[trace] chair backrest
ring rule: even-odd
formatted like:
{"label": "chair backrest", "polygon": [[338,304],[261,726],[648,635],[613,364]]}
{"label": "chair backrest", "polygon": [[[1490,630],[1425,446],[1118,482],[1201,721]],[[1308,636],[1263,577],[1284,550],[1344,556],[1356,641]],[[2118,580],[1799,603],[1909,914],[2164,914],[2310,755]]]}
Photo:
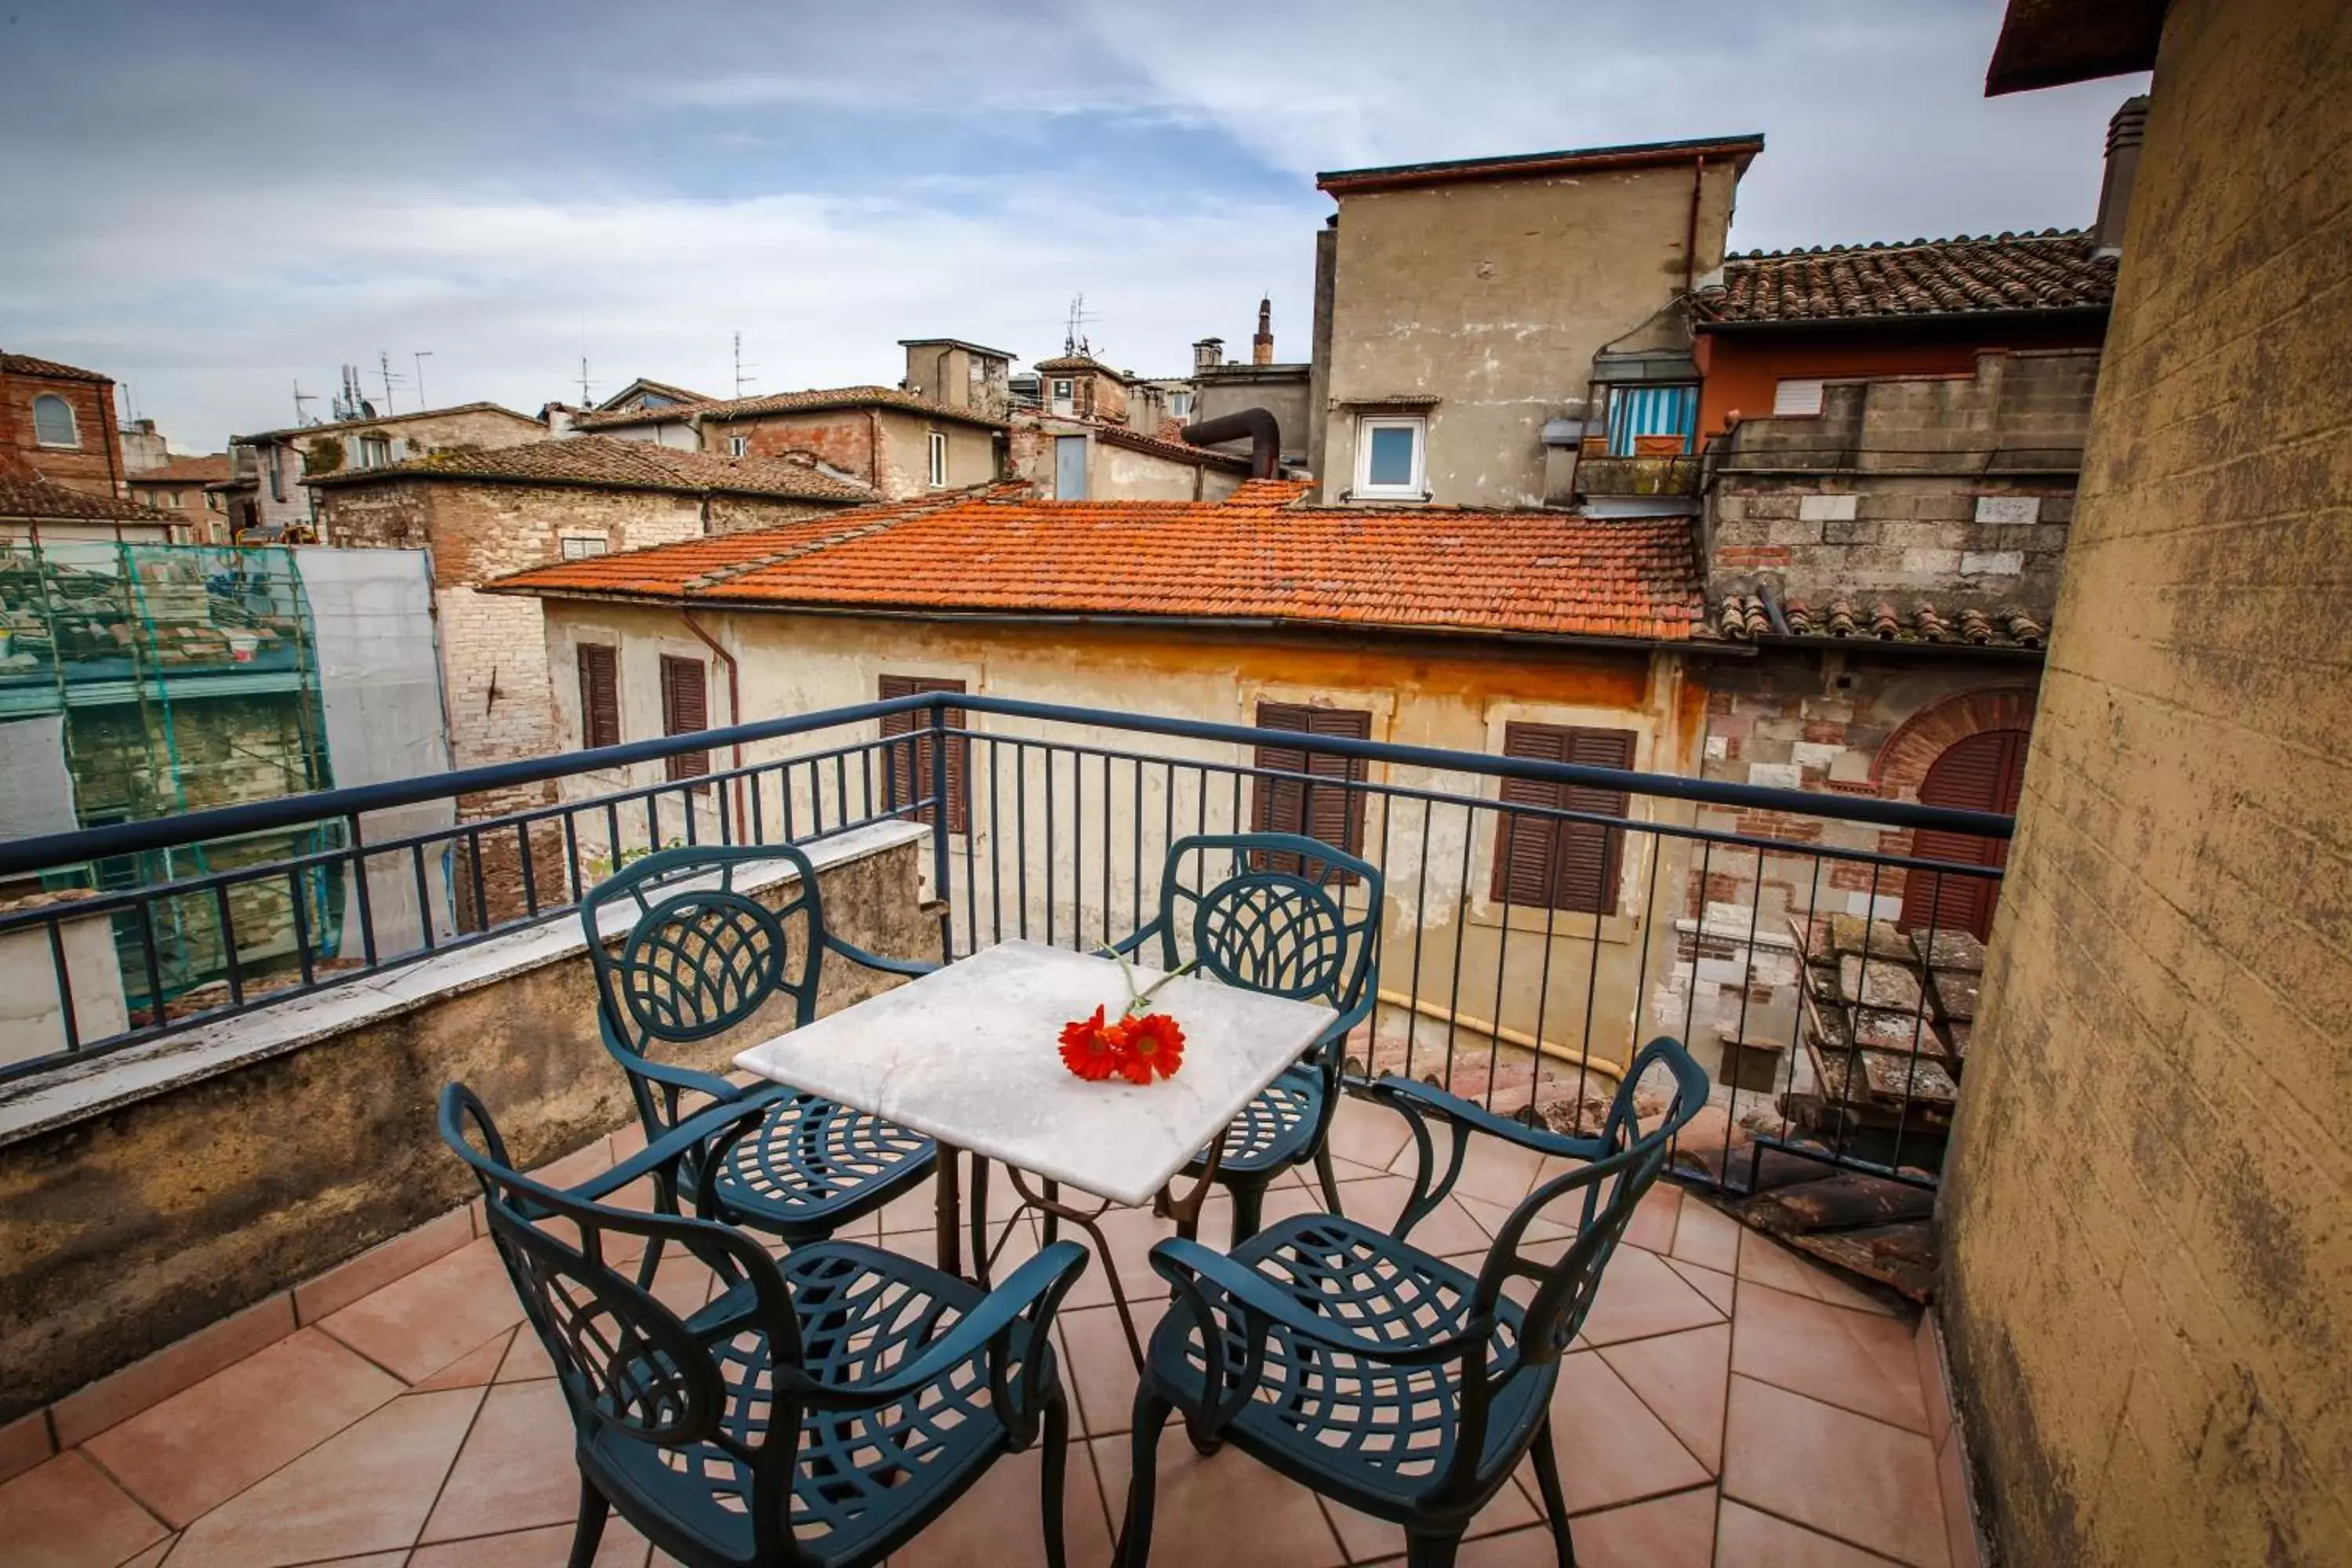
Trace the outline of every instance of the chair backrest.
{"label": "chair backrest", "polygon": [[[534,1331],[552,1362],[583,1448],[607,1433],[672,1454],[656,1460],[671,1468],[693,1465],[720,1507],[747,1516],[762,1552],[781,1552],[788,1536],[802,1411],[795,1393],[803,1352],[791,1296],[772,1258],[751,1237],[713,1222],[586,1202],[516,1172],[488,1111],[469,1090],[454,1083],[442,1090],[438,1117],[443,1140],[471,1167],[482,1189],[488,1226]],[[753,1304],[714,1332],[698,1331],[647,1289],[666,1248],[681,1248],[731,1287],[750,1283]],[[636,1268],[625,1272],[612,1254],[633,1240],[646,1247]],[[769,1367],[766,1378],[729,1377],[725,1363],[750,1360]]]}
{"label": "chair backrest", "polygon": [[1376,967],[1383,883],[1381,873],[1365,860],[1318,839],[1289,834],[1192,835],[1171,843],[1162,876],[1159,921],[1163,968],[1195,961],[1202,972],[1231,985],[1297,999],[1324,1002],[1346,1013],[1370,995]]}
{"label": "chair backrest", "polygon": [[[793,999],[794,1027],[814,1019],[826,931],[816,876],[805,855],[789,845],[692,847],[661,850],[635,862],[587,892],[579,908],[597,979],[600,1019],[608,1044],[623,1059],[649,1058],[653,1047],[707,1039],[749,1018],[780,994]],[[779,862],[796,868],[798,882],[771,907],[740,889],[752,872]],[[633,1073],[633,1085],[651,1129],[675,1122],[674,1097],[656,1094]],[[599,933],[615,908],[629,911],[630,927],[615,950],[608,950]]]}

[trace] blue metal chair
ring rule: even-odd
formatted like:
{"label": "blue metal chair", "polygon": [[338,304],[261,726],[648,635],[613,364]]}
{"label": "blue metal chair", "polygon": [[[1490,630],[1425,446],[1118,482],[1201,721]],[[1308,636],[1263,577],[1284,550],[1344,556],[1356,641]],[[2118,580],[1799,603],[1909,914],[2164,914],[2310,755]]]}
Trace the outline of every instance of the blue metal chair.
{"label": "blue metal chair", "polygon": [[[1274,1469],[1349,1507],[1405,1527],[1411,1568],[1440,1568],[1453,1562],[1464,1531],[1531,1451],[1563,1568],[1575,1563],[1548,1417],[1560,1355],[1578,1331],[1635,1205],[1664,1168],[1672,1137],[1707,1101],[1707,1079],[1677,1041],[1660,1037],[1643,1049],[1596,1139],[1574,1139],[1528,1128],[1434,1089],[1391,1076],[1373,1082],[1370,1092],[1408,1118],[1420,1158],[1412,1194],[1390,1234],[1328,1214],[1286,1219],[1226,1256],[1180,1237],[1158,1244],[1152,1266],[1175,1287],[1175,1303],[1152,1338],[1135,1407],[1129,1514],[1120,1542],[1122,1568],[1144,1568],[1149,1554],[1158,1439],[1170,1415],[1181,1411],[1191,1440],[1205,1454],[1227,1440]],[[1410,1246],[1405,1236],[1452,1192],[1474,1136],[1491,1136],[1580,1163],[1540,1184],[1509,1215],[1475,1277]],[[1574,1205],[1577,1235],[1552,1262],[1539,1262],[1521,1248],[1529,1224],[1563,1202]],[[1641,1128],[1633,1101],[1635,1082],[1662,1064],[1675,1079],[1674,1100],[1654,1127]],[[1440,1173],[1428,1123],[1433,1117],[1454,1128],[1451,1159]],[[1513,1279],[1534,1281],[1524,1305],[1503,1293]]]}
{"label": "blue metal chair", "polygon": [[[682,1194],[698,1200],[708,1186],[719,1219],[768,1232],[793,1245],[821,1239],[922,1181],[936,1165],[937,1147],[929,1138],[821,1097],[774,1086],[741,1088],[717,1075],[656,1060],[654,1047],[706,1039],[747,1019],[779,995],[790,997],[794,1027],[814,1019],[824,960],[833,952],[869,969],[913,977],[938,966],[877,956],[837,936],[826,925],[816,877],[805,855],[789,845],[688,847],[659,851],[630,865],[587,893],[579,909],[597,976],[602,1041],[625,1071],[649,1142],[678,1126],[689,1094],[767,1105],[765,1121],[730,1143],[723,1158],[689,1157],[681,1169]],[[781,861],[797,868],[798,883],[774,909],[739,890],[748,871]],[[614,952],[599,938],[600,921],[615,906],[635,910],[630,931]]]}
{"label": "blue metal chair", "polygon": [[[583,1491],[570,1564],[589,1568],[611,1510],[689,1568],[863,1568],[905,1545],[1004,1455],[1044,1440],[1042,1500],[1047,1563],[1063,1568],[1062,1498],[1068,1416],[1049,1331],[1060,1300],[1086,1266],[1085,1249],[1066,1241],[1046,1247],[992,1292],[889,1252],[853,1243],[813,1242],[777,1261],[754,1237],[676,1210],[679,1179],[688,1159],[754,1131],[764,1108],[738,1100],[709,1110],[600,1177],[564,1191],[517,1173],[490,1117],[472,1092],[452,1083],[440,1095],[440,1133],[478,1178],[489,1228],[534,1330],[553,1363],[574,1425]],[[678,1247],[718,1277],[716,1299],[691,1313],[671,1310],[650,1289],[667,1246]],[[602,1199],[650,1177],[658,1212],[612,1206]],[[633,1269],[611,1258],[639,1238],[646,1249]]]}
{"label": "blue metal chair", "polygon": [[[1156,935],[1162,969],[1194,961],[1199,972],[1230,985],[1332,1005],[1341,1016],[1305,1058],[1254,1099],[1228,1129],[1214,1175],[1233,1194],[1233,1245],[1245,1241],[1260,1226],[1264,1193],[1282,1170],[1313,1161],[1328,1205],[1336,1212],[1340,1205],[1328,1143],[1349,1034],[1372,1014],[1383,883],[1381,872],[1366,861],[1317,839],[1284,833],[1189,836],[1171,843],[1163,871],[1159,913],[1115,949],[1133,955]],[[1196,1176],[1207,1167],[1205,1152],[1186,1168]]]}

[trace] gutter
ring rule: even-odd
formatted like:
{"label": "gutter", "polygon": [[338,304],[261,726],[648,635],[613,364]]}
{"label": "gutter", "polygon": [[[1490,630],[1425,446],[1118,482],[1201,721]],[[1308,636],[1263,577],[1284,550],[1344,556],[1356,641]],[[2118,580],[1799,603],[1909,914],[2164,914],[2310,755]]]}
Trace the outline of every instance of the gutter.
{"label": "gutter", "polygon": [[[694,619],[692,608],[682,605],[679,608],[680,619],[688,630],[709,649],[726,669],[730,706],[730,728],[740,728],[743,723],[738,661]],[[751,843],[742,777],[732,780],[739,843]],[[744,763],[742,743],[739,739],[731,746],[732,769],[740,774]]]}
{"label": "gutter", "polygon": [[2106,320],[2112,312],[2109,305],[2077,306],[1915,313],[1885,313],[1850,317],[1804,318],[1732,321],[1697,318],[1692,324],[1695,332],[1734,336],[1847,331],[1916,330],[1944,324],[2013,323],[2032,321],[2066,324]]}

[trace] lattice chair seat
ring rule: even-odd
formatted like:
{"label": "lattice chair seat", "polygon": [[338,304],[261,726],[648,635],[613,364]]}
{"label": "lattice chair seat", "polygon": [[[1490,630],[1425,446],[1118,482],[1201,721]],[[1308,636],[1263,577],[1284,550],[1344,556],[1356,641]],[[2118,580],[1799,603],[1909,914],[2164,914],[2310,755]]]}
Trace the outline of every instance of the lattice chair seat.
{"label": "lattice chair seat", "polygon": [[[1251,1394],[1232,1417],[1226,1432],[1280,1469],[1286,1455],[1310,1467],[1326,1490],[1358,1508],[1394,1510],[1431,1488],[1452,1460],[1462,1429],[1461,1363],[1399,1366],[1314,1342],[1277,1321],[1268,1327]],[[1472,1318],[1475,1278],[1381,1231],[1326,1213],[1281,1221],[1227,1255],[1232,1262],[1253,1268],[1307,1314],[1401,1352],[1436,1344],[1463,1332]],[[1182,1310],[1171,1310],[1155,1333],[1149,1353],[1151,1373],[1195,1405],[1203,1398],[1203,1355],[1196,1326]],[[1553,1381],[1548,1373],[1511,1380],[1506,1397],[1489,1405],[1485,1447],[1496,1453],[1539,1420]],[[1497,1303],[1488,1352],[1489,1369],[1498,1373],[1515,1360],[1521,1309],[1507,1300]],[[1241,1314],[1223,1311],[1221,1301],[1219,1341],[1227,1381],[1238,1379],[1253,1352]]]}
{"label": "lattice chair seat", "polygon": [[[712,1191],[722,1216],[792,1238],[827,1233],[920,1181],[936,1163],[934,1141],[883,1119],[812,1094],[784,1098],[755,1130],[730,1146],[714,1173]],[[689,1196],[698,1176],[689,1174]]]}
{"label": "lattice chair seat", "polygon": [[[1220,1164],[1220,1171],[1242,1175],[1275,1172],[1311,1158],[1322,1114],[1325,1088],[1323,1074],[1315,1067],[1290,1068],[1250,1101],[1227,1128]],[[1187,1168],[1195,1173],[1205,1165],[1205,1157],[1196,1157]]]}
{"label": "lattice chair seat", "polygon": [[[803,1413],[790,1503],[791,1531],[803,1550],[828,1560],[866,1560],[888,1537],[903,1536],[909,1515],[926,1519],[950,1502],[977,1463],[1013,1444],[992,1402],[985,1347],[944,1371],[919,1396],[877,1410]],[[977,1287],[894,1254],[862,1245],[818,1242],[796,1250],[782,1262],[802,1336],[801,1368],[824,1384],[850,1387],[882,1380],[939,1339],[985,1299]],[[752,1478],[749,1466],[715,1441],[655,1449],[609,1428],[592,1444],[601,1470],[638,1493],[636,1500],[692,1521],[714,1553],[738,1559],[752,1554]],[[726,1430],[739,1447],[751,1442],[773,1410],[773,1368],[769,1337],[759,1323],[757,1293],[747,1281],[687,1320],[688,1330],[712,1342],[727,1389]],[[1017,1323],[1009,1334],[1014,1369],[1034,1353],[1045,1379],[1057,1375],[1050,1343]],[[628,1373],[630,1382],[656,1384],[662,1372],[656,1364]]]}

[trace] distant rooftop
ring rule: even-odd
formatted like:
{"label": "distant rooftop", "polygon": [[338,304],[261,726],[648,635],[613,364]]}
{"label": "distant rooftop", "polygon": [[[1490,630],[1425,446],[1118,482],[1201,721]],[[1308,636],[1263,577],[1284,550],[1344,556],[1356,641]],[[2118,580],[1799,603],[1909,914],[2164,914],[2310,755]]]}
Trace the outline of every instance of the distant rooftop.
{"label": "distant rooftop", "polygon": [[95,494],[66,487],[37,477],[0,471],[0,518],[36,521],[134,521],[151,522],[173,521],[140,501]]}
{"label": "distant rooftop", "polygon": [[404,413],[380,413],[357,418],[279,428],[231,437],[232,445],[246,445],[300,437],[322,433],[371,428],[460,414],[493,413],[504,416],[523,425],[544,427],[539,419],[486,400],[464,404]]}
{"label": "distant rooftop", "polygon": [[1317,174],[1317,187],[1334,195],[1447,184],[1604,172],[1686,163],[1701,157],[1734,162],[1740,168],[1765,148],[1762,133],[1694,140],[1630,144],[1324,172]]}
{"label": "distant rooftop", "polygon": [[1727,260],[1721,287],[1703,291],[1696,299],[1698,326],[1790,323],[2107,309],[2113,301],[2117,263],[2114,255],[2100,256],[2088,231],[2050,231],[1734,255]]}
{"label": "distant rooftop", "polygon": [[0,374],[23,375],[52,379],[72,379],[111,384],[112,379],[103,374],[37,357],[0,351]]}
{"label": "distant rooftop", "polygon": [[961,348],[976,354],[1007,360],[1016,357],[1011,352],[978,344],[968,340],[951,337],[932,337],[898,340],[898,346],[905,347],[950,346]]}
{"label": "distant rooftop", "polygon": [[851,503],[871,502],[872,489],[790,459],[743,459],[670,448],[651,442],[585,435],[488,449],[461,448],[391,465],[312,477],[302,481],[314,488],[343,487],[386,480],[444,480],[698,494],[722,494]]}
{"label": "distant rooftop", "polygon": [[584,416],[574,424],[575,430],[593,431],[693,419],[720,421],[756,417],[768,415],[873,406],[897,409],[937,418],[996,428],[1003,428],[1003,421],[968,408],[953,406],[928,397],[881,385],[858,385],[714,400]]}
{"label": "distant rooftop", "polygon": [[229,479],[231,475],[231,459],[226,453],[208,455],[185,455],[173,457],[165,464],[156,468],[127,473],[123,476],[126,482],[134,485],[166,483],[195,483],[209,484]]}

